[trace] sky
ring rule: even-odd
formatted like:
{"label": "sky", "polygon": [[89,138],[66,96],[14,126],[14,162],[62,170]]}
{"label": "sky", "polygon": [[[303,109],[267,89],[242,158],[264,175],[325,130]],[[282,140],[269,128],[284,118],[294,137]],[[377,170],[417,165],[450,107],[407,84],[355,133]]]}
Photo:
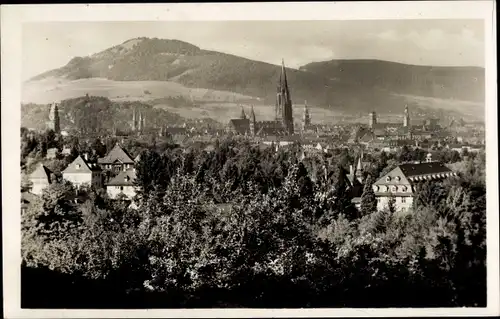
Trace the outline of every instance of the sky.
{"label": "sky", "polygon": [[22,46],[23,81],[45,71],[61,67],[74,57],[90,55],[137,37],[153,37],[186,41],[203,49],[219,51],[269,63],[280,64],[282,57],[288,67],[297,68],[306,63],[336,59],[377,59],[411,64],[441,66],[484,66],[485,45],[483,20],[410,20],[385,20],[299,21],[221,21],[121,22],[53,22],[27,23],[23,25]]}

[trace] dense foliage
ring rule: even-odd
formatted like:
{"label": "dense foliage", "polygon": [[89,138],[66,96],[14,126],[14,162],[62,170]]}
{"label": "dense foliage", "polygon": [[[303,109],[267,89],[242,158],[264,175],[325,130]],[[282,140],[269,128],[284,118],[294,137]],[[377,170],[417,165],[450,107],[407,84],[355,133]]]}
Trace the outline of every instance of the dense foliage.
{"label": "dense foliage", "polygon": [[[95,307],[101,305],[124,307],[297,307],[486,306],[486,262],[484,157],[480,156],[455,164],[460,176],[437,184],[424,184],[419,187],[418,200],[412,212],[405,214],[374,210],[371,188],[367,187],[363,195],[361,215],[352,205],[346,186],[343,163],[353,155],[340,150],[332,155],[309,156],[301,162],[294,151],[263,149],[229,140],[218,143],[212,153],[197,149],[168,148],[160,153],[153,148],[144,150],[137,166],[137,207],[129,207],[125,202],[109,200],[104,192],[90,189],[75,191],[70,184],[52,183],[22,217],[22,253],[24,266],[30,271],[47,271],[45,278],[55,278],[51,285],[63,290],[51,298],[52,305],[65,301],[61,306]],[[372,167],[370,184],[398,155],[371,155]],[[36,291],[38,276],[25,279],[26,294]],[[82,296],[70,302],[63,296],[71,293]],[[94,283],[86,286],[74,284],[81,281]],[[68,281],[74,286],[61,284]]]}

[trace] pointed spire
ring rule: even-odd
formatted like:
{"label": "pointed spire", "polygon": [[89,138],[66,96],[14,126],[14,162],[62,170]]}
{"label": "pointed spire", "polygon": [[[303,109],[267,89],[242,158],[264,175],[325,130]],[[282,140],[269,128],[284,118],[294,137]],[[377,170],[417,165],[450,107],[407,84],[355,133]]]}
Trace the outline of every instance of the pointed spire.
{"label": "pointed spire", "polygon": [[254,122],[256,121],[256,118],[253,106],[252,104],[251,109],[250,120]]}
{"label": "pointed spire", "polygon": [[243,106],[241,106],[241,113],[240,118],[242,119],[246,119],[246,114],[245,114]]}

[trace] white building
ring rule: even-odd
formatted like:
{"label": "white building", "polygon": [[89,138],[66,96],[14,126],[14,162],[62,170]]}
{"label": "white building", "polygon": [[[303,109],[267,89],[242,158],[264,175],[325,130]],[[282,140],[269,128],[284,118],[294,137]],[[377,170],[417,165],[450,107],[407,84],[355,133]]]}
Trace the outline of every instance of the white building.
{"label": "white building", "polygon": [[415,187],[419,182],[430,181],[438,181],[453,176],[457,174],[453,172],[442,163],[432,161],[429,153],[426,162],[410,163],[401,164],[379,179],[373,184],[373,188],[377,201],[377,210],[387,209],[390,198],[394,197],[396,211],[405,211],[412,208],[416,190]]}
{"label": "white building", "polygon": [[102,172],[99,166],[94,163],[90,163],[81,156],[78,156],[62,173],[63,179],[69,181],[77,188],[79,188],[84,185],[91,186],[98,188],[102,188]]}
{"label": "white building", "polygon": [[114,199],[120,194],[125,195],[128,199],[132,200],[136,194],[136,190],[134,182],[136,176],[135,169],[131,169],[133,170],[122,171],[115,177],[109,181],[106,185],[106,190],[109,197]]}
{"label": "white building", "polygon": [[46,188],[51,182],[51,176],[52,172],[46,167],[42,164],[41,164],[30,174],[29,179],[32,184],[30,189],[31,193],[38,195],[41,195],[44,188]]}

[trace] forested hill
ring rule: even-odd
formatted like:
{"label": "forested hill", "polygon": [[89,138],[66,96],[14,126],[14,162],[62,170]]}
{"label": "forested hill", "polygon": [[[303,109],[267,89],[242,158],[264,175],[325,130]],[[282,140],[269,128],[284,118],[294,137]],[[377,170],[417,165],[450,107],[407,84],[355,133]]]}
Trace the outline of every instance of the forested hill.
{"label": "forested hill", "polygon": [[[275,99],[276,85],[279,78],[280,66],[213,51],[204,50],[194,45],[176,40],[136,38],[90,56],[74,58],[65,66],[39,75],[28,81],[28,85],[35,85],[46,79],[59,79],[63,81],[70,81],[94,78],[103,78],[117,82],[122,81],[141,81],[145,90],[154,81],[171,82],[187,88],[200,88],[230,92],[263,99],[267,103],[273,103]],[[305,100],[314,105],[342,109],[348,111],[369,111],[375,104],[379,111],[400,111],[408,98],[400,95],[414,95],[430,98],[438,98],[480,102],[484,100],[484,70],[479,68],[451,67],[447,68],[425,67],[370,60],[338,60],[308,64],[298,69],[286,69],[294,103],[301,103]],[[43,92],[68,90],[66,84],[56,88],[44,88]]]}
{"label": "forested hill", "polygon": [[300,70],[314,73],[326,78],[335,79],[342,83],[364,86],[368,88],[375,87],[381,88],[404,94],[451,99],[460,99],[470,101],[484,101],[485,81],[484,69],[479,67],[442,67],[410,65],[392,62],[376,60],[333,60],[329,61],[310,63],[301,67]]}
{"label": "forested hill", "polygon": [[[60,102],[59,109],[61,128],[66,129],[75,130],[81,133],[89,133],[112,129],[123,130],[129,129],[132,121],[134,110],[141,112],[146,119],[148,127],[160,127],[164,125],[182,125],[186,123],[188,124],[194,120],[184,118],[178,114],[170,112],[166,110],[153,107],[154,101],[150,104],[136,101],[130,102],[114,102],[105,97],[91,96],[88,97],[84,96],[76,98],[64,100]],[[44,130],[47,126],[48,116],[51,105],[43,104],[22,104],[21,115],[21,127],[32,128],[39,130]],[[168,100],[173,103],[181,98],[171,98]],[[213,124],[216,122],[206,118],[205,122]],[[180,101],[179,103],[189,103],[186,101]]]}

